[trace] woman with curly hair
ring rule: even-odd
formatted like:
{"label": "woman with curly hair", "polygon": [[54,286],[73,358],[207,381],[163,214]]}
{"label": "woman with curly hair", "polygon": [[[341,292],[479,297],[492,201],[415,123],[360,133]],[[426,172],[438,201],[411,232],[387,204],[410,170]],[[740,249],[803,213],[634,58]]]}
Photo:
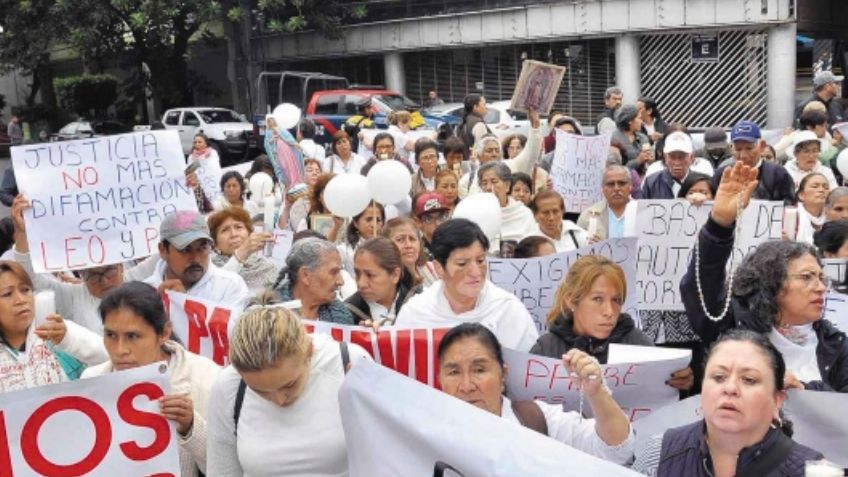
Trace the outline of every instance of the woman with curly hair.
{"label": "woman with curly hair", "polygon": [[790,241],[772,241],[763,243],[745,257],[724,288],[726,268],[734,249],[735,224],[757,185],[757,171],[739,162],[735,166],[724,170],[710,216],[699,234],[688,270],[680,285],[683,303],[692,327],[707,347],[724,331],[734,328],[748,329],[765,335],[784,356],[787,370],[786,385],[791,388],[848,392],[848,339],[827,320],[822,318],[825,294],[830,280],[824,273],[815,248],[808,244]]}

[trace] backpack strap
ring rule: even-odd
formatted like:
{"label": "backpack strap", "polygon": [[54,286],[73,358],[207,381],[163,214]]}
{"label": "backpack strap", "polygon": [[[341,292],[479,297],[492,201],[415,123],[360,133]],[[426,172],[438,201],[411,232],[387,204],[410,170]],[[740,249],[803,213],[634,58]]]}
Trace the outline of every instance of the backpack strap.
{"label": "backpack strap", "polygon": [[735,477],[758,477],[770,474],[781,466],[787,459],[794,444],[795,443],[780,430],[778,441],[757,458],[749,465],[744,468],[739,472],[737,472]]}
{"label": "backpack strap", "polygon": [[234,410],[233,417],[235,426],[234,433],[237,435],[238,424],[246,390],[246,383],[242,378],[239,382],[238,388],[234,405]]}
{"label": "backpack strap", "polygon": [[350,363],[350,358],[348,344],[344,341],[340,341],[339,344],[344,374],[346,374],[348,370],[348,367]]}
{"label": "backpack strap", "polygon": [[521,425],[527,428],[547,436],[548,432],[547,423],[544,415],[538,404],[534,401],[512,401],[512,410]]}
{"label": "backpack strap", "polygon": [[567,232],[570,236],[575,246],[575,248],[579,249],[581,246],[576,238],[574,230],[568,230]]}

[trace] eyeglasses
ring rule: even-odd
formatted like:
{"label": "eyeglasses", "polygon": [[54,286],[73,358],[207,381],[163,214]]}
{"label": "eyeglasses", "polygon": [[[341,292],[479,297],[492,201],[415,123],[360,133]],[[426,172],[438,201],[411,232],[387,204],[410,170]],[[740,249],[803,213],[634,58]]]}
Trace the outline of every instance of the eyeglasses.
{"label": "eyeglasses", "polygon": [[433,214],[427,214],[421,217],[422,222],[426,224],[436,223],[443,222],[449,219],[450,214],[444,211],[443,213]]}
{"label": "eyeglasses", "polygon": [[93,271],[87,271],[83,273],[83,277],[86,283],[93,285],[103,282],[105,280],[111,280],[117,277],[119,271],[119,267],[108,267],[99,272]]}
{"label": "eyeglasses", "polygon": [[802,282],[806,288],[811,288],[815,286],[820,281],[827,289],[831,289],[832,279],[824,273],[819,273],[807,272],[809,273],[793,274],[789,275],[789,277],[794,278]]}

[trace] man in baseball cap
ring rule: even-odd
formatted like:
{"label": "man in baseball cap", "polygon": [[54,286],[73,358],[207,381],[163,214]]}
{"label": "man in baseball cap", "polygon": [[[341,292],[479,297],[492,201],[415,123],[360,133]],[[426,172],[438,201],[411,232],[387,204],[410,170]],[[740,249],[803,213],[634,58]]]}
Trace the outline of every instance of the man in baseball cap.
{"label": "man in baseball cap", "polygon": [[649,199],[672,199],[676,198],[683,182],[688,174],[694,160],[692,141],[688,134],[681,131],[675,131],[665,137],[663,152],[664,156],[665,168],[660,172],[647,177],[643,185],[642,198]]}
{"label": "man in baseball cap", "polygon": [[162,291],[171,290],[224,304],[239,311],[245,307],[250,297],[248,289],[243,279],[236,273],[219,268],[211,264],[210,256],[213,243],[205,218],[197,212],[185,210],[172,213],[166,216],[160,224],[160,242],[158,247],[161,260],[153,274],[144,281]]}
{"label": "man in baseball cap", "polygon": [[448,201],[440,192],[426,192],[421,194],[416,198],[414,206],[414,220],[423,234],[423,243],[426,253],[430,256],[429,245],[432,239],[435,229],[444,222],[450,219],[451,211]]}
{"label": "man in baseball cap", "polygon": [[719,127],[710,127],[704,131],[704,145],[702,157],[710,162],[713,168],[717,168],[727,159],[732,157],[729,147],[727,134],[723,128]]}
{"label": "man in baseball cap", "polygon": [[810,102],[817,101],[825,105],[828,113],[828,121],[831,126],[834,124],[844,121],[844,111],[842,105],[837,99],[841,97],[841,84],[846,77],[834,75],[832,71],[825,70],[817,73],[813,79],[813,95],[801,103],[796,107],[795,114],[795,121],[798,122],[805,106]]}
{"label": "man in baseball cap", "polygon": [[751,121],[744,120],[739,122],[731,129],[731,137],[734,159],[718,169],[713,177],[713,187],[717,190],[722,178],[723,171],[738,161],[758,170],[758,178],[759,182],[752,197],[756,199],[783,201],[788,204],[794,202],[794,182],[786,170],[780,165],[767,161],[762,160],[762,153],[767,145],[763,139],[758,125]]}

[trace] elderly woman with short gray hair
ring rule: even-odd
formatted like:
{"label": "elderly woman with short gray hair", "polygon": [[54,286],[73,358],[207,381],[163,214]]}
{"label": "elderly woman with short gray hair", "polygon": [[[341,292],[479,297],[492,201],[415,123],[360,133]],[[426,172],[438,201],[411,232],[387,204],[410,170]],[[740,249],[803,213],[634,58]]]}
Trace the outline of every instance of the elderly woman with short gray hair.
{"label": "elderly woman with short gray hair", "polygon": [[281,272],[275,287],[282,301],[301,300],[301,316],[307,319],[352,325],[356,323],[349,309],[337,298],[336,291],[343,283],[341,272],[342,268],[341,257],[335,245],[323,239],[308,237],[295,242],[286,260],[286,268]]}
{"label": "elderly woman with short gray hair", "polygon": [[500,235],[492,240],[491,252],[496,252],[500,250],[500,242],[505,241],[520,242],[523,238],[533,235],[542,235],[537,223],[534,218],[532,212],[522,203],[509,196],[509,192],[512,181],[512,173],[509,167],[502,161],[484,163],[477,172],[478,181],[482,190],[495,195],[501,207],[502,221],[502,226]]}
{"label": "elderly woman with short gray hair", "polygon": [[617,128],[613,133],[611,138],[612,144],[616,145],[623,154],[622,162],[632,169],[637,169],[644,168],[647,162],[653,158],[653,153],[650,148],[650,142],[647,136],[641,132],[642,128],[642,121],[639,116],[638,109],[632,105],[624,105],[619,108],[614,117]]}

